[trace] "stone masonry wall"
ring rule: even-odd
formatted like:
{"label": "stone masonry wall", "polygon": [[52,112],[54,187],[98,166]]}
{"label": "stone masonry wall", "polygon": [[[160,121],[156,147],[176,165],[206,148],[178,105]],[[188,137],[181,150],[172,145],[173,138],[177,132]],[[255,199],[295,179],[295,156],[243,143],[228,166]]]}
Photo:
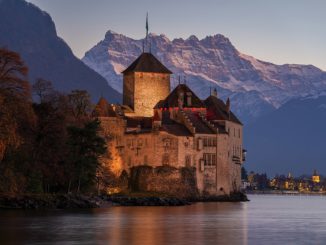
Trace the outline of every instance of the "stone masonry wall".
{"label": "stone masonry wall", "polygon": [[132,167],[130,173],[129,186],[131,191],[142,192],[152,192],[161,193],[166,195],[180,197],[189,198],[193,198],[198,196],[198,192],[196,182],[196,177],[195,168],[176,168],[169,166],[161,166],[157,167],[145,166]]}
{"label": "stone masonry wall", "polygon": [[134,109],[134,73],[129,73],[131,74],[124,75],[123,80],[123,105],[127,105],[131,108]]}
{"label": "stone masonry wall", "polygon": [[143,116],[148,117],[153,116],[153,109],[157,102],[164,99],[169,95],[170,91],[170,74],[150,73],[137,72],[134,74],[135,80],[134,107],[134,111],[137,116]]}
{"label": "stone masonry wall", "polygon": [[[242,153],[243,146],[242,131],[242,126],[234,123],[232,122],[227,121],[226,124],[226,128],[229,133],[228,141],[229,147],[228,146],[229,158],[229,174],[230,178],[229,179],[230,183],[231,191],[240,191],[241,185],[241,175]],[[240,164],[235,162],[232,157],[236,157],[240,159]]]}

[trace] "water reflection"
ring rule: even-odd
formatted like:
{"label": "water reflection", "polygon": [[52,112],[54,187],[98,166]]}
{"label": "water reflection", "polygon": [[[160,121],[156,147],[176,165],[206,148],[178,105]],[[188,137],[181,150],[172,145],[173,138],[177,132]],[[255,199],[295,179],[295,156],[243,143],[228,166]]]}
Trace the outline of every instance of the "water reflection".
{"label": "water reflection", "polygon": [[[247,204],[211,203],[201,204],[203,203],[185,207],[158,207],[154,208],[150,207],[118,207],[114,208],[114,214],[109,209],[105,215],[105,220],[98,220],[97,226],[100,226],[103,222],[108,224],[105,231],[97,234],[97,241],[110,241],[114,244],[132,244],[136,245],[141,244],[145,245],[150,244],[185,244],[185,240],[189,244],[216,244],[217,241],[221,243],[246,244],[247,231],[246,227],[245,208]],[[96,215],[103,216],[102,210],[96,210]]]}
{"label": "water reflection", "polygon": [[103,209],[68,211],[0,211],[0,244],[119,244],[137,245],[188,244],[277,244],[324,244],[326,237],[326,212],[325,205],[326,197],[252,196],[250,203],[201,203],[184,207],[114,207]]}
{"label": "water reflection", "polygon": [[106,209],[98,209],[87,211],[76,211],[72,212],[58,211],[37,212],[31,211],[8,211],[0,213],[0,232],[1,244],[7,244],[11,243],[20,244],[50,244],[54,243],[63,244],[122,244],[141,245],[155,244],[159,245],[164,244],[216,244],[216,242],[223,244],[247,244],[243,242],[247,239],[246,219],[244,217],[247,204],[235,203],[236,204],[226,203],[201,203],[184,207],[114,207]]}

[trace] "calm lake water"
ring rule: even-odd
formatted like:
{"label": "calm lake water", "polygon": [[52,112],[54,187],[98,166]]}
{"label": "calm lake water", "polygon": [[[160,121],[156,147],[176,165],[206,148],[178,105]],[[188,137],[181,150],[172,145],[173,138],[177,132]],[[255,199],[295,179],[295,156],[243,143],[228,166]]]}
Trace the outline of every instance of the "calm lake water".
{"label": "calm lake water", "polygon": [[251,201],[246,203],[198,203],[190,206],[180,207],[114,207],[103,209],[68,211],[0,211],[0,244],[117,244],[144,245],[153,244],[157,245],[166,244],[284,244],[326,244],[326,196],[288,196],[266,195],[249,195]]}

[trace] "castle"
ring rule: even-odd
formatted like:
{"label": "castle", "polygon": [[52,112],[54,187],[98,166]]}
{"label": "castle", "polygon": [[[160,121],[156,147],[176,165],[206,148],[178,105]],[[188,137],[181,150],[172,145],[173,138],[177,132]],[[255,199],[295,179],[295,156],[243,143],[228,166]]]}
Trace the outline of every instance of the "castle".
{"label": "castle", "polygon": [[[241,180],[241,167],[245,158],[245,151],[243,147],[243,125],[232,112],[229,98],[225,104],[217,95],[216,89],[203,101],[185,84],[180,84],[170,92],[170,77],[172,72],[167,68],[151,53],[143,52],[128,68],[123,71],[123,105],[111,105],[102,97],[95,108],[95,116],[101,121],[102,134],[107,140],[108,153],[111,155],[104,161],[118,177],[123,172],[130,174],[131,169],[138,166],[150,166],[154,169],[163,166],[170,166],[176,169],[189,168],[194,169],[195,185],[200,195],[228,195],[233,192],[240,192]],[[146,190],[157,191],[155,186]],[[176,174],[173,178],[178,178]]]}

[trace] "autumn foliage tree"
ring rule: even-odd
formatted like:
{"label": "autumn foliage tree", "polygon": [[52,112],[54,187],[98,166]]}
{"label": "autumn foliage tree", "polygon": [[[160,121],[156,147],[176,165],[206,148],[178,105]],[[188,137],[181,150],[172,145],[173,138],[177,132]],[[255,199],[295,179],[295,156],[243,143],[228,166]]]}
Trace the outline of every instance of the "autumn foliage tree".
{"label": "autumn foliage tree", "polygon": [[105,141],[96,134],[100,124],[90,116],[93,109],[88,92],[81,90],[74,90],[68,94],[60,93],[54,89],[51,82],[40,78],[34,83],[33,88],[35,103],[32,102],[31,90],[27,78],[28,70],[18,54],[6,49],[0,49],[0,192],[27,193],[41,193],[76,192],[82,192],[94,189],[99,156],[105,152]]}
{"label": "autumn foliage tree", "polygon": [[[27,80],[28,69],[17,53],[4,49],[0,49],[0,170],[2,172],[4,183],[15,189],[19,185],[17,181],[24,178],[15,177],[16,184],[6,180],[7,175],[13,175],[17,172],[20,172],[26,163],[26,153],[27,149],[30,145],[31,135],[35,119],[32,107],[32,103],[29,84]],[[22,164],[19,166],[12,164],[19,160]]]}
{"label": "autumn foliage tree", "polygon": [[3,158],[8,147],[18,147],[22,140],[20,128],[20,121],[29,117],[25,114],[32,111],[28,108],[31,104],[30,97],[30,88],[26,79],[28,71],[28,69],[24,64],[17,53],[4,49],[0,49],[0,160]]}

